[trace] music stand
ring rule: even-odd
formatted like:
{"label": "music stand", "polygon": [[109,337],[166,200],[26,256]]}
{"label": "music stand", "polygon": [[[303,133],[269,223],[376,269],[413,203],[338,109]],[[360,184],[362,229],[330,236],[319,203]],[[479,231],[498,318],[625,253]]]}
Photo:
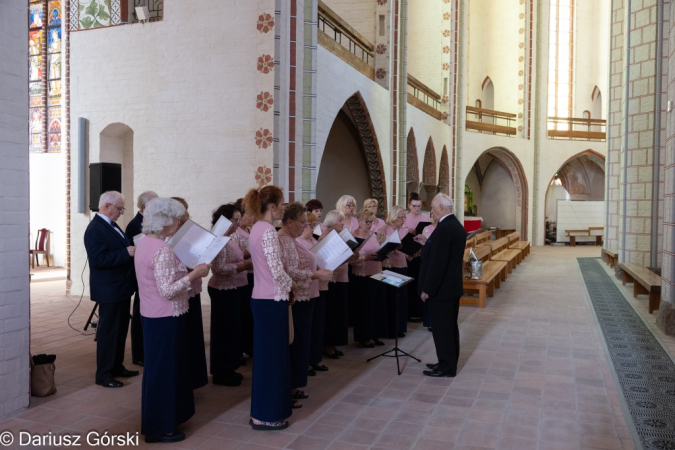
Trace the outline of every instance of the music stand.
{"label": "music stand", "polygon": [[421,360],[402,350],[398,346],[398,328],[399,314],[400,288],[413,281],[413,277],[409,277],[389,271],[384,271],[370,277],[389,286],[397,288],[396,300],[395,339],[395,344],[393,348],[371,358],[367,359],[367,363],[379,357],[391,357],[396,358],[398,376],[400,376],[402,372],[400,367],[399,358],[401,356],[406,356],[410,357],[418,362],[421,362]]}

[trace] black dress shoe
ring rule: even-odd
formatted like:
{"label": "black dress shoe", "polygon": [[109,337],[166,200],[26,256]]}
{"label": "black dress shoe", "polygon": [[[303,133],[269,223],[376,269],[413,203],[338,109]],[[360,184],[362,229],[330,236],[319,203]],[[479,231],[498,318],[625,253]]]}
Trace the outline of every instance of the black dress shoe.
{"label": "black dress shoe", "polygon": [[406,334],[402,332],[399,332],[397,336],[400,338],[406,337]]}
{"label": "black dress shoe", "polygon": [[308,376],[316,376],[316,372],[315,370],[310,368],[308,371]]}
{"label": "black dress shoe", "polygon": [[371,342],[360,341],[359,344],[361,347],[368,348],[374,348],[375,346],[375,344]]}
{"label": "black dress shoe", "polygon": [[385,343],[379,340],[375,340],[377,341],[374,341],[374,345],[379,346],[384,346],[385,344]]}
{"label": "black dress shoe", "polygon": [[328,367],[324,365],[319,364],[317,365],[311,365],[311,368],[316,371],[328,371],[329,369]]}
{"label": "black dress shoe", "polygon": [[233,387],[242,385],[243,375],[236,372],[231,372],[224,374],[214,374],[212,377],[212,382],[214,385],[229,386]]}
{"label": "black dress shoe", "polygon": [[112,374],[116,377],[132,377],[137,376],[139,375],[139,371],[137,371],[129,370],[125,368],[121,371],[115,372]]}
{"label": "black dress shoe", "polygon": [[324,356],[325,356],[330,359],[339,359],[340,356],[337,353],[337,352],[332,353],[324,352]]}
{"label": "black dress shoe", "polygon": [[335,349],[335,355],[339,356],[337,357],[344,356],[344,352],[341,351],[337,349]]}
{"label": "black dress shoe", "polygon": [[173,443],[183,441],[185,438],[185,434],[182,432],[175,432],[171,434],[167,434],[159,436],[145,436],[145,443]]}
{"label": "black dress shoe", "polygon": [[143,367],[144,365],[144,364],[143,360],[135,360],[137,361],[132,361],[132,364]]}
{"label": "black dress shoe", "polygon": [[436,369],[432,370],[427,370],[423,371],[423,374],[430,377],[454,377],[457,375],[456,374],[449,372],[443,372]]}
{"label": "black dress shoe", "polygon": [[96,385],[102,386],[108,388],[117,388],[122,387],[125,385],[123,383],[118,380],[114,378],[108,378],[110,379],[102,380],[96,380]]}
{"label": "black dress shoe", "polygon": [[427,362],[426,367],[432,370],[436,370],[437,369],[439,365],[438,363],[434,364],[430,363],[428,363]]}

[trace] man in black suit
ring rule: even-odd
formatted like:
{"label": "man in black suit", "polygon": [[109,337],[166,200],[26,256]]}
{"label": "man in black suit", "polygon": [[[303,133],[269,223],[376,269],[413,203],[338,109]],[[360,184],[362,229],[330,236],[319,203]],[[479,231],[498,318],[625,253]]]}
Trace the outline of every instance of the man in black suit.
{"label": "man in black suit", "polygon": [[418,284],[418,290],[422,301],[428,301],[433,326],[432,332],[438,359],[438,364],[427,364],[430,370],[424,370],[424,375],[435,377],[452,377],[456,376],[460,347],[460,341],[458,323],[458,315],[460,299],[463,294],[463,259],[466,242],[466,232],[463,226],[454,215],[454,203],[446,194],[439,194],[432,200],[431,213],[439,220],[436,228],[425,244],[421,254],[421,265]]}
{"label": "man in black suit", "polygon": [[[131,337],[132,363],[137,365],[144,366],[143,336],[142,325],[140,311],[140,302],[138,290],[136,285],[136,292],[134,296],[133,311],[131,322]],[[151,200],[159,196],[153,191],[146,191],[139,195],[137,202],[137,206],[139,210],[135,217],[128,223],[125,232],[128,242],[133,244],[133,238],[142,233],[143,214],[146,204]],[[135,271],[134,274],[133,272],[135,281]]]}
{"label": "man in black suit", "polygon": [[115,222],[125,210],[123,195],[116,191],[108,191],[101,195],[99,202],[99,211],[90,222],[84,236],[84,242],[90,267],[90,300],[97,302],[99,307],[99,318],[97,330],[97,359],[96,384],[111,388],[124,386],[114,377],[129,377],[138,375],[139,371],[128,371],[123,364],[125,346],[129,323],[131,297],[136,288],[133,260],[135,249]]}

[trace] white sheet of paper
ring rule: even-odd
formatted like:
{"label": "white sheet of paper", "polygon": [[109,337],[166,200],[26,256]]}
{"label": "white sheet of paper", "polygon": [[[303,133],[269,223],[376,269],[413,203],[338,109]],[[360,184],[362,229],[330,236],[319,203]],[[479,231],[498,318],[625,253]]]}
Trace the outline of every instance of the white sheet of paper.
{"label": "white sheet of paper", "polygon": [[347,260],[353,254],[351,250],[335,230],[332,230],[324,239],[313,247],[312,247],[311,251],[315,254],[317,266],[323,269],[331,270],[335,270]]}
{"label": "white sheet of paper", "polygon": [[211,233],[217,237],[224,236],[227,231],[229,230],[233,223],[225,217],[221,215],[217,222],[212,226]]}
{"label": "white sheet of paper", "polygon": [[382,273],[388,278],[396,278],[400,279],[404,281],[407,281],[412,279],[412,277],[407,276],[393,272],[388,270],[384,270]]}
{"label": "white sheet of paper", "polygon": [[220,252],[227,244],[231,238],[229,237],[221,236],[215,238],[208,246],[198,257],[193,263],[192,269],[193,268],[202,263],[210,264]]}
{"label": "white sheet of paper", "polygon": [[133,237],[133,242],[134,246],[137,246],[139,241],[143,239],[145,236],[145,234],[141,233]]}
{"label": "white sheet of paper", "polygon": [[320,236],[322,235],[322,231],[320,223],[319,225],[318,225],[314,228],[313,233],[315,235]]}
{"label": "white sheet of paper", "polygon": [[212,242],[215,236],[208,231],[191,220],[188,220],[168,242],[180,260],[189,268],[194,268],[193,264]]}

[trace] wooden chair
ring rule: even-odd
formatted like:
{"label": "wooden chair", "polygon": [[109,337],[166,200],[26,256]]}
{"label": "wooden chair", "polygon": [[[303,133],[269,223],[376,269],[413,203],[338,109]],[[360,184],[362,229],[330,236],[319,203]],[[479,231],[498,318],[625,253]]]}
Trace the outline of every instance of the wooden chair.
{"label": "wooden chair", "polygon": [[34,267],[35,265],[39,266],[38,255],[41,253],[49,268],[49,263],[50,255],[49,251],[50,245],[50,231],[44,228],[39,230],[38,229],[38,234],[36,239],[35,248],[30,250],[31,262],[31,267]]}

